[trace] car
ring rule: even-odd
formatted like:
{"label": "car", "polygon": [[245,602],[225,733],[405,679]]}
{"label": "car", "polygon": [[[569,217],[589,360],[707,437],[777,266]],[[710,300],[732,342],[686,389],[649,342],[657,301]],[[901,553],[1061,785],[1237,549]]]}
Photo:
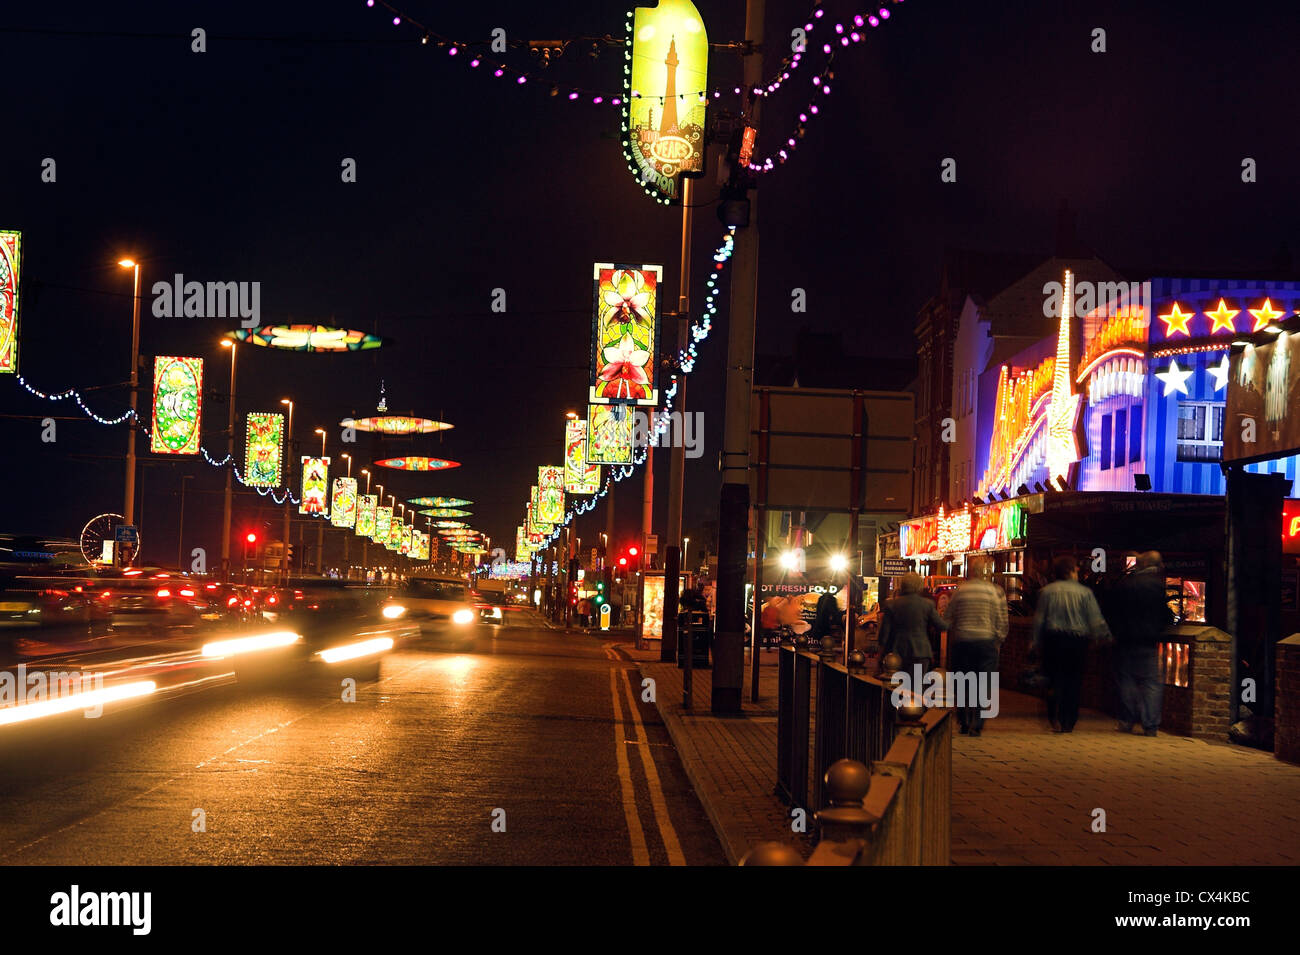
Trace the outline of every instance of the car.
{"label": "car", "polygon": [[422,636],[441,642],[461,646],[469,645],[478,635],[477,625],[482,619],[481,609],[463,577],[420,574],[408,578],[386,604],[383,610],[384,616],[392,620],[401,619],[418,630]]}

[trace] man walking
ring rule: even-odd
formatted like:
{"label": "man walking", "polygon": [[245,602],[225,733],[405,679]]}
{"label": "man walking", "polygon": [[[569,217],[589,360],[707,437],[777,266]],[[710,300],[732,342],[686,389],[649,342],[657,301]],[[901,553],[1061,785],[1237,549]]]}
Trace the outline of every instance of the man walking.
{"label": "man walking", "polygon": [[1158,552],[1150,551],[1138,556],[1134,572],[1123,578],[1115,590],[1112,628],[1116,637],[1115,671],[1118,685],[1120,714],[1117,730],[1131,734],[1135,723],[1140,723],[1146,736],[1156,737],[1162,713],[1163,685],[1159,674],[1157,646],[1161,636],[1174,620],[1167,603],[1162,558]]}
{"label": "man walking", "polygon": [[1033,627],[1033,648],[1041,654],[1050,683],[1047,705],[1049,722],[1056,733],[1071,733],[1078,719],[1079,700],[1089,641],[1112,639],[1093,592],[1078,582],[1078,564],[1074,557],[1065,554],[1053,562],[1054,581],[1040,590]]}
{"label": "man walking", "polygon": [[1008,615],[1005,595],[1001,589],[984,577],[981,571],[968,568],[967,578],[952,596],[946,611],[951,642],[952,669],[964,689],[964,705],[958,707],[957,716],[961,733],[977,737],[981,735],[983,720],[983,705],[978,688],[991,685],[991,675],[998,670],[1000,647],[1008,632]]}
{"label": "man walking", "polygon": [[[891,652],[897,653],[903,659],[901,668],[911,680],[915,680],[918,665],[922,676],[929,671],[934,654],[930,630],[937,632],[947,629],[947,624],[936,608],[935,603],[923,595],[924,584],[922,576],[911,572],[900,579],[900,594],[884,603],[879,639],[882,656]],[[916,686],[912,691],[919,694],[922,687]]]}

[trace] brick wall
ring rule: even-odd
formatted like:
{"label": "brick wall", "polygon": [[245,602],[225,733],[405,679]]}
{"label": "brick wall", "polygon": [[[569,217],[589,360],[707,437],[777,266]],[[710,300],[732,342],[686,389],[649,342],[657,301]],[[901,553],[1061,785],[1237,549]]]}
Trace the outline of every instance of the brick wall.
{"label": "brick wall", "polygon": [[1278,643],[1276,653],[1275,742],[1275,755],[1280,759],[1300,765],[1300,634],[1294,634]]}

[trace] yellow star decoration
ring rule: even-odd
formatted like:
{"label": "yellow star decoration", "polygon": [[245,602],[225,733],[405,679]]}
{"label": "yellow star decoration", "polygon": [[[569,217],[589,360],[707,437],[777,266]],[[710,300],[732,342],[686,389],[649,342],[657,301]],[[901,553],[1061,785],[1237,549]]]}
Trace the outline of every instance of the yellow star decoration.
{"label": "yellow star decoration", "polygon": [[1166,338],[1172,337],[1174,331],[1180,331],[1185,335],[1190,335],[1187,325],[1188,320],[1195,315],[1195,311],[1185,313],[1181,312],[1178,303],[1174,302],[1171,311],[1158,317],[1166,323]]}
{"label": "yellow star decoration", "polygon": [[1204,312],[1213,322],[1211,334],[1224,330],[1236,333],[1233,320],[1240,310],[1228,309],[1225,301],[1221,297],[1216,310]]}
{"label": "yellow star decoration", "polygon": [[1249,309],[1250,314],[1255,317],[1256,323],[1251,332],[1256,332],[1263,328],[1275,319],[1280,317],[1285,313],[1282,311],[1277,311],[1272,308],[1270,299],[1266,298],[1262,307],[1258,309]]}

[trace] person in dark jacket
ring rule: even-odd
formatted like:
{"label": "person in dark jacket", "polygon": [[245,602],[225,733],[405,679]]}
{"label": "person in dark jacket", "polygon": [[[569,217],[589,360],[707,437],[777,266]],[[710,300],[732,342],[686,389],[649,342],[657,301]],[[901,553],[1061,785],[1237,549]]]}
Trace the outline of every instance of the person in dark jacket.
{"label": "person in dark jacket", "polygon": [[1141,723],[1146,736],[1156,736],[1162,713],[1163,685],[1159,672],[1157,646],[1163,633],[1173,623],[1173,615],[1167,603],[1162,558],[1158,552],[1150,551],[1138,556],[1135,570],[1120,581],[1113,594],[1111,629],[1116,638],[1115,671],[1118,685],[1120,710],[1117,731],[1131,734],[1136,723]]}
{"label": "person in dark jacket", "polygon": [[902,659],[902,670],[912,679],[915,665],[920,664],[923,674],[929,671],[934,654],[930,633],[932,627],[936,632],[948,629],[947,623],[937,610],[935,603],[922,594],[923,580],[918,574],[910,573],[902,577],[900,583],[900,595],[884,602],[879,638],[882,655],[895,651]]}
{"label": "person in dark jacket", "polygon": [[818,641],[828,636],[837,641],[842,630],[842,622],[836,598],[834,594],[826,593],[821,595],[816,606],[814,621],[809,635],[810,639]]}

